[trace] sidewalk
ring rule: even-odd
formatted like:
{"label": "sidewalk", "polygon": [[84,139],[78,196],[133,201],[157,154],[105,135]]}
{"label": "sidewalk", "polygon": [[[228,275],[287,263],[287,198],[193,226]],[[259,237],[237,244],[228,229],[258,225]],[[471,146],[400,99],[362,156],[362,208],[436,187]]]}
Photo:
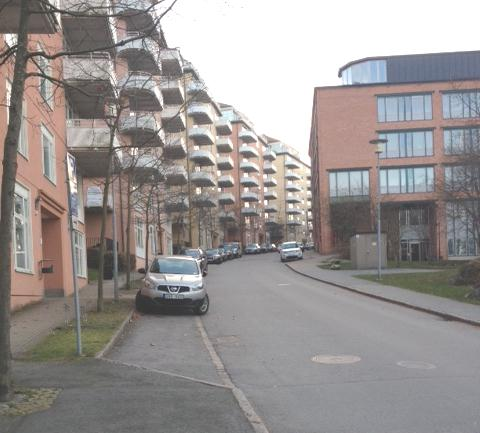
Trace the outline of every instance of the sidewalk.
{"label": "sidewalk", "polygon": [[[432,295],[417,292],[392,286],[385,285],[354,278],[353,275],[375,273],[375,270],[363,271],[337,271],[321,269],[317,266],[325,257],[313,252],[307,252],[304,260],[287,263],[287,267],[300,274],[347,290],[382,300],[440,316],[446,319],[459,321],[480,327],[480,306],[469,304]],[[385,269],[383,273],[416,272],[422,272],[417,269]],[[426,272],[434,272],[434,270],[426,270]]]}
{"label": "sidewalk", "polygon": [[[63,297],[46,298],[40,303],[28,306],[12,315],[11,322],[11,337],[12,353],[13,357],[17,357],[30,349],[54,329],[73,319],[75,313],[73,296]],[[81,309],[82,313],[96,309],[97,293],[97,282],[95,281],[80,289],[79,294]],[[104,299],[113,299],[113,280],[104,280]],[[123,291],[119,292],[121,297],[134,297],[135,291],[131,289],[130,293]],[[121,288],[126,282],[125,275],[119,275],[119,287]]]}

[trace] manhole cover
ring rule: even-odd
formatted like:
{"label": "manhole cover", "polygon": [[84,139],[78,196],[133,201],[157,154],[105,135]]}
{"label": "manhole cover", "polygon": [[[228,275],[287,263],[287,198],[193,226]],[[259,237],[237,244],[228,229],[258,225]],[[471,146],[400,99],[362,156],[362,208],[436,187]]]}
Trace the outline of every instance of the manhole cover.
{"label": "manhole cover", "polygon": [[313,357],[312,356],[311,360],[316,363],[325,364],[352,364],[360,361],[362,359],[358,356],[352,355],[317,355]]}
{"label": "manhole cover", "polygon": [[397,365],[404,368],[415,369],[423,369],[427,370],[434,369],[437,367],[435,365],[427,362],[417,361],[401,361],[397,362]]}

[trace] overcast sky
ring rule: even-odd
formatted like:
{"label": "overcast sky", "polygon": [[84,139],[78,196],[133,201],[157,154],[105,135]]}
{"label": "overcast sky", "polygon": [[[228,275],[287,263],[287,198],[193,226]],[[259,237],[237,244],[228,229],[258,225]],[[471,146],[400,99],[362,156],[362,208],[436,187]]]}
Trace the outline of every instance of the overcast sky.
{"label": "overcast sky", "polygon": [[308,153],[308,146],[313,92],[314,86],[337,85],[341,83],[337,75],[339,67],[352,60],[374,56],[430,52],[480,50],[480,37],[478,21],[480,16],[480,2],[473,0],[444,1],[414,0],[393,1],[389,0],[322,0],[179,0],[173,11],[166,17],[163,25],[169,46],[181,48],[182,54],[196,66],[215,100],[233,105],[248,116],[256,126],[257,133],[265,133],[294,146],[304,154]]}

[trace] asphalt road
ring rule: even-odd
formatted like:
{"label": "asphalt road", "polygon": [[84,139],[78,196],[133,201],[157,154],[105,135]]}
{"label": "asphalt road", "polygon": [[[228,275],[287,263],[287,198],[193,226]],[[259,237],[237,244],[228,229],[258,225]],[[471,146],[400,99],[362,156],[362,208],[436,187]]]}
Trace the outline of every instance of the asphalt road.
{"label": "asphalt road", "polygon": [[[211,311],[202,319],[213,343],[234,383],[243,390],[272,433],[480,433],[480,329],[457,323],[444,321],[436,317],[354,294],[297,275],[281,264],[276,253],[248,257],[211,267],[207,281],[211,300]],[[334,363],[326,364],[311,361],[317,355],[321,356],[320,361]],[[345,358],[324,358],[341,355]]]}

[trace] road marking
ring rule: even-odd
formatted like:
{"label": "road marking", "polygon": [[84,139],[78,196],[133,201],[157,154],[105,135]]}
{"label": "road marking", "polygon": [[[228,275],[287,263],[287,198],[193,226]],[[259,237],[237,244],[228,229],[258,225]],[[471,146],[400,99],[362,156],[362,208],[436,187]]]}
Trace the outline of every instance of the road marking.
{"label": "road marking", "polygon": [[427,362],[417,361],[401,361],[397,362],[397,365],[404,368],[415,369],[420,369],[429,370],[434,369],[437,367],[435,365]]}
{"label": "road marking", "polygon": [[270,433],[262,420],[256,412],[241,389],[236,386],[232,381],[221,359],[215,350],[215,349],[209,338],[202,321],[199,317],[196,317],[196,325],[205,346],[208,352],[220,378],[225,386],[232,389],[232,392],[242,410],[256,433]]}
{"label": "road marking", "polygon": [[291,284],[289,283],[279,283],[278,286],[288,286]]}
{"label": "road marking", "polygon": [[316,355],[311,358],[312,362],[323,364],[339,365],[346,364],[351,364],[359,362],[362,359],[358,356],[354,355]]}

